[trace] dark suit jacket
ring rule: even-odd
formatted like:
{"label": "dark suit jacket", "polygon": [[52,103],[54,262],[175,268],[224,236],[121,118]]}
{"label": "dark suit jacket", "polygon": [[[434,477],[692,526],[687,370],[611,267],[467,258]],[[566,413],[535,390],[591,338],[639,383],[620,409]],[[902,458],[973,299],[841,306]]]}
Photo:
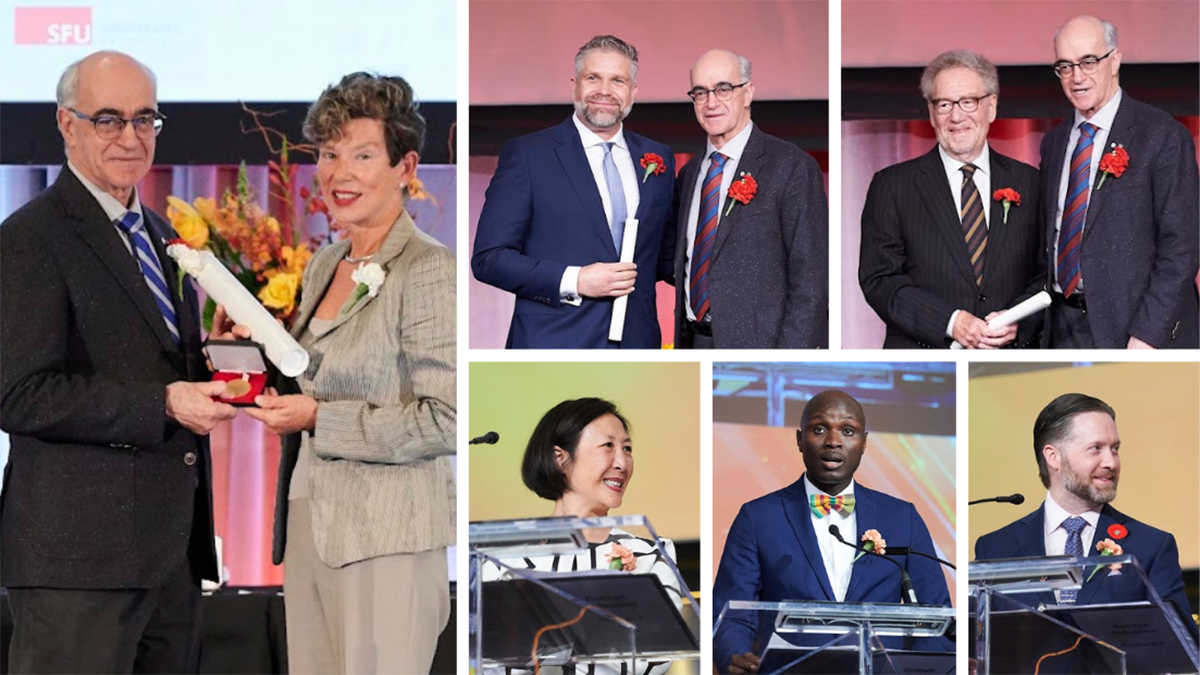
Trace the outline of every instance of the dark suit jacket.
{"label": "dark suit jacket", "polygon": [[[1150,582],[1164,601],[1173,600],[1181,612],[1185,625],[1194,632],[1196,627],[1190,616],[1190,610],[1182,578],[1177,545],[1173,535],[1140,522],[1107,505],[1101,510],[1091,550],[1084,553],[1088,556],[1096,556],[1095,543],[1110,537],[1106,534],[1112,524],[1121,524],[1128,530],[1127,536],[1117,542],[1125,552],[1136,556]],[[1046,556],[1044,534],[1045,518],[1044,505],[1023,518],[978,539],[975,546],[975,558],[980,561],[993,559]],[[1107,570],[1102,569],[1084,583],[1077,596],[1076,604],[1101,604],[1147,600],[1143,586],[1134,573],[1109,576]],[[1057,604],[1052,593],[1044,592],[1017,597],[1028,604]]]}
{"label": "dark suit jacket", "polygon": [[[709,297],[713,326],[713,339],[715,348],[826,348],[828,344],[828,208],[821,171],[815,159],[792,144],[753,128],[736,171],[753,176],[758,185],[756,196],[747,204],[737,203],[726,217],[729,197],[723,202],[709,270]],[[688,283],[688,219],[703,157],[700,153],[685,165],[677,182],[678,214],[673,276],[676,281],[675,340],[677,347],[690,348],[692,335],[685,325],[687,318],[685,287]]]}
{"label": "dark suit jacket", "polygon": [[[976,284],[961,222],[937,146],[923,156],[880,170],[871,181],[862,217],[859,280],[866,300],[888,327],[883,348],[947,348],[952,342],[945,332],[954,310],[965,310],[982,319],[991,312],[1009,308],[1042,290],[1045,282],[1041,250],[1038,171],[990,149],[992,191],[1011,186],[1021,195],[1022,206],[1012,205],[1005,223],[1002,204],[990,195],[981,195],[990,205],[982,287]],[[1041,330],[1041,316],[1020,322],[1015,346],[1034,346]]]}
{"label": "dark suit jacket", "polygon": [[[1081,271],[1088,308],[1087,317],[1097,348],[1124,349],[1131,334],[1157,348],[1200,348],[1200,308],[1195,281],[1200,264],[1200,244],[1197,216],[1200,211],[1200,183],[1193,139],[1185,127],[1163,111],[1140,102],[1124,93],[1104,150],[1111,151],[1113,143],[1123,145],[1129,156],[1129,166],[1120,178],[1106,177],[1102,187],[1091,191],[1081,247]],[[1046,135],[1041,143],[1042,190],[1049,280],[1055,279],[1056,211],[1063,164],[1073,120],[1073,116]],[[1099,170],[1092,183],[1099,184]]]}
{"label": "dark suit jacket", "polygon": [[[715,612],[719,614],[730,600],[777,602],[788,600],[836,601],[812,526],[803,477],[792,485],[744,504],[729,531],[713,590]],[[855,492],[858,533],[841,533],[847,541],[856,542],[865,530],[877,529],[890,546],[903,546],[935,556],[935,552],[929,531],[912,504],[857,484]],[[895,565],[865,556],[854,563],[845,602],[899,603],[901,599],[900,575]],[[923,604],[950,606],[950,595],[939,563],[917,556],[892,557],[909,571],[918,600]],[[742,620],[723,625],[714,639],[714,659],[719,672],[727,672],[732,655],[751,651],[757,628]],[[938,639],[927,646],[933,649],[954,649],[948,640]],[[900,641],[884,642],[889,648],[898,647]]]}
{"label": "dark suit jacket", "polygon": [[[0,396],[0,427],[12,436],[0,507],[0,579],[8,587],[51,587],[65,589],[119,589],[159,587],[190,558],[193,574],[216,580],[207,442],[165,418],[165,388],[170,382],[208,378],[201,351],[196,295],[186,283],[182,303],[173,293],[183,346],[175,346],[136,262],[96,200],[66,166],[56,182],[0,225]],[[160,217],[143,209],[168,282],[174,289],[177,270],[161,242],[174,233]]]}
{"label": "dark suit jacket", "polygon": [[[574,123],[568,118],[561,125],[510,141],[503,147],[479,220],[471,265],[477,279],[517,295],[507,348],[605,348],[611,346],[607,340],[614,299],[583,298],[579,307],[559,302],[559,287],[566,267],[619,262],[619,253],[614,246],[599,192]],[[634,261],[638,267],[635,289],[629,296],[624,336],[619,347],[658,349],[662,344],[655,303],[655,282],[669,275],[669,259],[661,263],[662,245],[671,211],[674,177],[674,157],[670,148],[624,129],[624,133],[639,181],[640,203],[635,216],[639,221]],[[666,171],[642,181],[644,171],[638,164],[645,153],[656,153],[664,159]]]}

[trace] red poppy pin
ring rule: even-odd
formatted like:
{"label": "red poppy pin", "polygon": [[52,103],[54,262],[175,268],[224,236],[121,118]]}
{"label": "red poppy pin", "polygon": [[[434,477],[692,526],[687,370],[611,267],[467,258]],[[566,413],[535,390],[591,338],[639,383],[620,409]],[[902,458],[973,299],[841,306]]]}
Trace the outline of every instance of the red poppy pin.
{"label": "red poppy pin", "polygon": [[728,193],[730,200],[724,216],[728,216],[736,203],[748,204],[755,196],[757,192],[757,184],[751,175],[743,172],[740,179],[731,184]]}
{"label": "red poppy pin", "polygon": [[1128,530],[1121,524],[1114,523],[1107,528],[1107,533],[1113,540],[1120,540],[1125,538],[1128,534]]}
{"label": "red poppy pin", "polygon": [[1114,143],[1110,152],[1104,154],[1099,163],[1099,169],[1102,173],[1096,188],[1096,190],[1100,190],[1107,176],[1112,175],[1115,179],[1120,178],[1128,167],[1130,159],[1128,154],[1121,144]]}
{"label": "red poppy pin", "polygon": [[1003,223],[1006,224],[1009,211],[1012,205],[1021,206],[1021,195],[1015,189],[1006,187],[996,190],[993,194],[993,200],[1002,202],[1003,210]]}
{"label": "red poppy pin", "polygon": [[650,175],[657,175],[663,173],[666,169],[664,160],[660,155],[653,153],[645,153],[640,161],[641,167],[645,169],[643,180],[644,184]]}

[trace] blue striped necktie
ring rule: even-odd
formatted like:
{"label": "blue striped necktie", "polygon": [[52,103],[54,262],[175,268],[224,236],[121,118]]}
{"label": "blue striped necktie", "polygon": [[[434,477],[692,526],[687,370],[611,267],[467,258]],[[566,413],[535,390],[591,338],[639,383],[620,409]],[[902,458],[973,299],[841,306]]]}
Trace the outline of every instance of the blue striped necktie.
{"label": "blue striped necktie", "polygon": [[174,342],[179,345],[180,337],[176,321],[176,316],[167,282],[161,266],[141,217],[137,212],[129,211],[125,216],[115,222],[129,237],[132,248],[146,283],[152,294]]}
{"label": "blue striped necktie", "polygon": [[723,176],[723,169],[728,158],[715,150],[711,156],[711,164],[704,180],[702,187],[697,229],[694,240],[689,279],[689,287],[691,304],[697,322],[703,321],[710,311],[708,275],[719,220],[720,192]]}
{"label": "blue striped necktie", "polygon": [[1064,204],[1058,240],[1057,277],[1064,296],[1069,297],[1076,291],[1081,283],[1081,267],[1080,263],[1081,245],[1090,193],[1090,168],[1094,137],[1099,128],[1087,122],[1080,124],[1081,132],[1071,158],[1067,195]]}

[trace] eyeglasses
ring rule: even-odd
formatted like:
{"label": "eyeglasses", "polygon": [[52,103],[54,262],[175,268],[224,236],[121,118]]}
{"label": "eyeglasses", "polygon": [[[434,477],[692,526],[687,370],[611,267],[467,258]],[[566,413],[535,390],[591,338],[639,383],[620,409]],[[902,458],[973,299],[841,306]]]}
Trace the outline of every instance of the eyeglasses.
{"label": "eyeglasses", "polygon": [[735,90],[745,86],[751,82],[747,81],[737,85],[732,85],[728,83],[721,83],[711,89],[705,89],[701,87],[695,87],[686,94],[697,104],[705,102],[710,94],[715,94],[718,101],[729,101],[732,97]]}
{"label": "eyeglasses", "polygon": [[1083,57],[1080,62],[1074,63],[1064,60],[1055,63],[1052,67],[1060,79],[1067,79],[1072,77],[1074,67],[1079,67],[1084,74],[1092,75],[1096,72],[1101,61],[1110,56],[1115,49],[1109,49],[1109,52],[1100,57],[1090,56]]}
{"label": "eyeglasses", "polygon": [[104,140],[114,140],[120,137],[127,123],[132,125],[135,133],[139,138],[148,139],[156,136],[161,132],[166,116],[156,111],[152,113],[138,115],[130,119],[125,119],[115,115],[107,114],[92,116],[80,112],[72,108],[67,109],[78,118],[89,121],[93,123],[98,137]]}
{"label": "eyeglasses", "polygon": [[964,113],[973,113],[978,109],[981,102],[993,94],[986,94],[978,97],[967,97],[956,100],[939,99],[930,102],[931,106],[938,115],[947,115],[951,113],[956,104]]}

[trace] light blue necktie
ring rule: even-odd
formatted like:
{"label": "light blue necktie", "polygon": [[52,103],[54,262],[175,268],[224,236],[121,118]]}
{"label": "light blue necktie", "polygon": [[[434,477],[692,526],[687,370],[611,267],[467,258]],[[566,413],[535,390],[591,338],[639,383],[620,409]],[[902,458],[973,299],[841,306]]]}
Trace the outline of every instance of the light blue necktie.
{"label": "light blue necktie", "polygon": [[619,255],[620,255],[627,211],[625,196],[620,176],[612,156],[613,141],[603,143],[605,151],[602,166],[610,198],[612,210],[612,220],[610,224],[610,230],[614,244]]}
{"label": "light blue necktie", "polygon": [[[1081,533],[1087,524],[1086,520],[1077,516],[1072,516],[1064,521],[1062,525],[1068,534],[1064,552],[1067,556],[1084,556]],[[1075,604],[1078,592],[1077,588],[1067,590],[1061,590],[1059,594],[1060,604]]]}
{"label": "light blue necktie", "polygon": [[134,253],[147,285],[151,291],[169,332],[177,345],[180,341],[175,312],[171,301],[170,291],[159,261],[140,215],[130,210],[123,218],[117,220],[115,224],[128,234]]}

